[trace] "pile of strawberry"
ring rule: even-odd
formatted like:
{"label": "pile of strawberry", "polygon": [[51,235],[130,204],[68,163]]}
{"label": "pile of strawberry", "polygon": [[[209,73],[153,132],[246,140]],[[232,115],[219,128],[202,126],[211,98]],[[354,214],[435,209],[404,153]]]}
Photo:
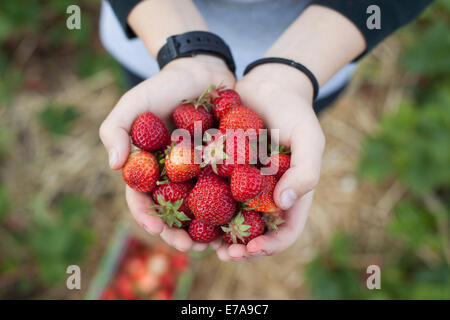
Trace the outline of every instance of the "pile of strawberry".
{"label": "pile of strawberry", "polygon": [[[185,228],[193,240],[205,243],[211,242],[221,235],[225,242],[245,244],[269,229],[277,230],[277,226],[284,222],[283,213],[276,205],[273,199],[273,193],[277,181],[290,166],[290,154],[279,152],[270,155],[264,164],[254,160],[257,154],[253,147],[261,137],[259,133],[264,128],[263,122],[257,113],[242,104],[239,94],[234,90],[211,86],[198,98],[192,101],[184,101],[173,111],[173,120],[176,127],[189,133],[189,138],[183,139],[178,137],[170,139],[168,130],[162,121],[156,116],[149,112],[140,115],[132,125],[131,136],[134,145],[140,149],[131,153],[123,168],[122,174],[125,181],[132,189],[150,194],[155,203],[149,213],[158,216],[170,227]],[[260,168],[272,165],[278,168],[273,175],[262,175]],[[194,135],[200,135],[201,145],[194,148]],[[201,160],[196,162],[195,153],[200,149]],[[208,133],[214,128],[218,128],[213,136]],[[229,135],[230,130],[234,130],[237,134]],[[254,134],[242,134],[249,131]],[[204,135],[210,139],[202,139]]]}
{"label": "pile of strawberry", "polygon": [[189,260],[186,254],[171,250],[165,246],[150,247],[135,238],[131,238],[116,272],[103,292],[101,296],[101,300],[139,300],[143,299],[164,300],[168,300],[172,299],[179,278],[189,267]]}

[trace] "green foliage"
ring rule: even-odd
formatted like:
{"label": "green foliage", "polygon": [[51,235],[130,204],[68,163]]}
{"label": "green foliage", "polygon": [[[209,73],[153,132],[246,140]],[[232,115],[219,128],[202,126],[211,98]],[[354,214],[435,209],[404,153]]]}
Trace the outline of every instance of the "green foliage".
{"label": "green foliage", "polygon": [[381,121],[380,128],[378,132],[367,139],[363,146],[363,150],[359,170],[361,177],[374,181],[384,181],[388,176],[395,175],[409,189],[416,194],[421,195],[428,193],[437,188],[450,186],[450,150],[449,146],[450,140],[450,94],[448,90],[437,93],[442,99],[442,103],[431,101],[419,106],[411,102],[403,104],[396,113],[385,116]]}
{"label": "green foliage", "polygon": [[450,71],[450,61],[449,57],[450,47],[450,23],[446,22],[438,21],[424,32],[423,36],[414,43],[405,53],[402,60],[404,67],[408,70],[428,76],[446,76]]}
{"label": "green foliage", "polygon": [[363,299],[368,293],[364,290],[362,281],[358,277],[358,273],[351,263],[351,250],[354,239],[347,235],[341,234],[337,234],[331,241],[327,250],[323,252],[310,263],[307,268],[305,273],[311,294],[314,298],[321,299]]}
{"label": "green foliage", "polygon": [[6,189],[3,185],[0,184],[0,223],[1,223],[8,213],[10,208],[10,203],[8,193]]}
{"label": "green foliage", "polygon": [[[411,90],[412,96],[404,101],[395,112],[382,117],[378,131],[366,138],[363,144],[358,171],[361,178],[371,181],[383,182],[389,179],[399,180],[407,190],[407,196],[397,204],[385,230],[386,236],[384,248],[378,249],[368,248],[366,244],[349,240],[354,236],[338,234],[330,244],[328,248],[317,256],[306,269],[306,278],[314,298],[343,299],[450,299],[450,241],[448,233],[450,222],[450,80],[448,76],[450,72],[450,27],[450,0],[442,0],[435,3],[409,32],[410,47],[406,51],[402,59],[403,66],[426,84],[418,81],[419,85]],[[381,290],[368,290],[363,280],[367,275],[364,267],[374,263],[358,253],[375,256],[381,269]]]}
{"label": "green foliage", "polygon": [[50,212],[41,198],[35,198],[32,204],[34,225],[26,239],[26,243],[30,246],[32,252],[39,266],[39,275],[44,284],[49,285],[55,284],[65,277],[65,271],[68,265],[75,264],[79,265],[83,260],[87,247],[93,242],[93,234],[91,229],[87,225],[91,210],[91,205],[88,201],[81,197],[76,195],[66,195],[57,204],[57,209],[55,213]]}
{"label": "green foliage", "polygon": [[388,225],[388,233],[392,236],[401,240],[406,247],[411,250],[420,250],[424,248],[431,249],[438,252],[444,248],[440,245],[442,240],[437,228],[437,220],[423,208],[415,204],[408,200],[404,200],[399,203],[396,208],[396,213]]}
{"label": "green foliage", "polygon": [[42,126],[52,134],[67,134],[69,130],[70,125],[79,117],[79,113],[74,106],[61,106],[49,104],[38,113],[38,118]]}

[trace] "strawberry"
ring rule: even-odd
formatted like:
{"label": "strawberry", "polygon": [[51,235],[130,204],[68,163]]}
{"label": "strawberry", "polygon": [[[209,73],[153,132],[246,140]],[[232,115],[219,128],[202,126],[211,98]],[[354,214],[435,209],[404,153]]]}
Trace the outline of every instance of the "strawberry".
{"label": "strawberry", "polygon": [[217,92],[217,97],[214,98],[213,101],[214,108],[213,109],[214,115],[218,121],[219,120],[224,117],[229,110],[236,107],[240,106],[242,102],[240,97],[238,93],[232,89],[222,90],[218,89]]}
{"label": "strawberry", "polygon": [[204,148],[204,163],[210,163],[215,173],[222,177],[230,177],[232,172],[237,165],[244,164],[249,164],[253,162],[256,155],[248,138],[242,130],[238,130],[231,136],[227,136],[220,132],[214,136],[212,141]]}
{"label": "strawberry", "polygon": [[113,289],[109,288],[108,288],[103,291],[103,292],[100,299],[103,300],[117,300],[117,296]]}
{"label": "strawberry", "polygon": [[189,226],[188,232],[191,238],[197,242],[206,243],[212,242],[214,240],[218,237],[220,233],[220,229],[216,226],[206,223],[200,220],[195,218]]}
{"label": "strawberry", "polygon": [[277,182],[275,176],[270,176],[264,175],[264,186],[261,192],[257,196],[246,203],[246,208],[260,212],[275,212],[280,210],[276,205],[273,199],[273,193]]}
{"label": "strawberry", "polygon": [[271,213],[264,213],[262,214],[262,218],[267,228],[267,229],[272,230],[278,231],[278,226],[284,223],[285,222],[284,217],[284,211],[279,211]]}
{"label": "strawberry", "polygon": [[195,217],[205,222],[216,226],[221,225],[229,221],[235,212],[236,207],[236,203],[233,198],[229,184],[216,175],[207,175],[198,180],[195,186],[188,197],[188,204]]}
{"label": "strawberry", "polygon": [[124,274],[119,274],[116,279],[116,289],[122,299],[127,300],[134,300],[137,298],[132,284],[131,279]]}
{"label": "strawberry", "polygon": [[193,181],[175,182],[169,182],[156,186],[152,193],[152,197],[156,204],[153,208],[156,209],[156,213],[151,213],[151,214],[159,217],[170,227],[176,226],[179,227],[186,226],[193,217],[194,217],[188,206],[187,201],[188,196],[194,185]]}
{"label": "strawberry", "polygon": [[224,133],[228,130],[232,129],[233,130],[241,129],[245,131],[251,129],[255,130],[255,134],[258,135],[260,129],[263,129],[263,122],[257,113],[250,109],[244,106],[240,106],[231,109],[220,121],[219,129]]}
{"label": "strawberry", "polygon": [[214,122],[213,116],[203,105],[199,105],[191,103],[186,103],[178,106],[173,113],[173,117],[175,125],[178,128],[186,129],[190,134],[192,138],[194,135],[194,125],[199,121],[201,125],[201,134],[202,134],[213,126]]}
{"label": "strawberry", "polygon": [[168,155],[165,161],[165,170],[170,180],[174,182],[182,182],[190,179],[196,176],[200,173],[201,169],[200,164],[194,163],[194,150],[189,146],[184,143],[180,143],[170,148]]}
{"label": "strawberry", "polygon": [[175,272],[181,272],[186,269],[189,265],[189,259],[186,253],[176,252],[171,256],[171,265]]}
{"label": "strawberry", "polygon": [[163,122],[156,116],[152,112],[147,112],[140,115],[134,122],[131,129],[131,135],[134,145],[146,151],[154,151],[163,149],[170,143],[170,139],[168,131]]}
{"label": "strawberry", "polygon": [[155,295],[153,300],[172,300],[172,295],[170,290],[162,289],[158,291],[157,292]]}
{"label": "strawberry", "polygon": [[269,167],[273,166],[275,168],[276,172],[277,173],[273,173],[278,181],[284,173],[290,168],[290,156],[286,154],[280,153],[270,156],[267,162],[264,166],[265,167]]}
{"label": "strawberry", "polygon": [[263,234],[265,226],[263,221],[259,213],[254,211],[243,211],[233,218],[227,226],[222,226],[222,230],[224,231],[223,238],[228,244],[234,244],[238,243],[243,244],[247,244],[251,240],[260,235]]}
{"label": "strawberry", "polygon": [[149,192],[153,190],[159,178],[159,167],[156,159],[154,155],[148,152],[144,151],[136,151],[131,153],[127,161],[123,167],[122,171],[122,175],[124,180],[129,186],[135,190],[142,192]]}
{"label": "strawberry", "polygon": [[242,165],[235,168],[232,173],[231,178],[230,184],[232,193],[235,200],[242,202],[253,198],[261,191],[263,187],[264,179],[260,172],[257,168],[246,165]]}
{"label": "strawberry", "polygon": [[198,180],[202,179],[204,177],[211,175],[215,175],[215,174],[211,165],[207,165],[203,167],[201,171],[197,177]]}

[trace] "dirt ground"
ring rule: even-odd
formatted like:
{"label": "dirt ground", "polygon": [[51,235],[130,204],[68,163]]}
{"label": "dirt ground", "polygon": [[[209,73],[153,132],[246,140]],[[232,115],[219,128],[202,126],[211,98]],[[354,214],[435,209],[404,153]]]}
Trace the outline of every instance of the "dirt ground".
{"label": "dirt ground", "polygon": [[[381,229],[393,206],[403,194],[402,188],[397,184],[375,187],[360,182],[355,175],[361,139],[376,127],[377,120],[382,113],[396,107],[409,80],[398,71],[397,60],[401,48],[394,38],[379,47],[361,63],[361,67],[351,84],[336,105],[322,115],[320,119],[327,138],[327,144],[323,160],[322,174],[305,231],[293,246],[281,254],[251,262],[239,262],[225,263],[219,261],[213,252],[207,255],[198,264],[197,275],[189,298],[196,299],[303,299],[308,297],[301,270],[326,243],[333,232],[339,228],[350,229],[361,235],[361,240],[373,246],[382,245]],[[94,274],[117,222],[122,218],[130,219],[123,194],[124,188],[120,173],[109,170],[105,151],[98,137],[98,127],[121,94],[113,76],[110,72],[104,71],[82,81],[69,72],[58,78],[56,88],[46,93],[21,93],[14,98],[10,108],[1,108],[0,125],[9,125],[18,139],[6,172],[13,172],[3,178],[15,200],[24,199],[37,192],[47,203],[52,203],[62,192],[75,192],[82,194],[94,204],[93,226],[96,231],[96,245],[90,250],[83,277],[88,282]],[[69,135],[50,140],[36,121],[35,114],[49,101],[76,105],[82,116],[75,124]],[[48,295],[69,298],[82,298],[86,291],[68,295],[66,290],[54,290]]]}

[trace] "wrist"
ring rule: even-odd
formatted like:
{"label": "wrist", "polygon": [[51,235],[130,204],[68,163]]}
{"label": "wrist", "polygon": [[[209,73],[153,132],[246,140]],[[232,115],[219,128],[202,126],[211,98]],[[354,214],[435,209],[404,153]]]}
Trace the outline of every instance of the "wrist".
{"label": "wrist", "polygon": [[186,73],[191,80],[197,85],[205,88],[213,83],[217,85],[222,82],[226,86],[230,87],[234,86],[235,78],[222,58],[216,56],[204,54],[199,54],[192,57],[184,57],[173,60],[166,65],[163,70],[169,70]]}
{"label": "wrist", "polygon": [[243,79],[249,80],[259,87],[261,86],[268,88],[265,90],[272,90],[290,93],[300,96],[307,101],[312,103],[313,97],[313,86],[311,81],[304,73],[297,69],[288,65],[277,63],[267,63],[254,67]]}

